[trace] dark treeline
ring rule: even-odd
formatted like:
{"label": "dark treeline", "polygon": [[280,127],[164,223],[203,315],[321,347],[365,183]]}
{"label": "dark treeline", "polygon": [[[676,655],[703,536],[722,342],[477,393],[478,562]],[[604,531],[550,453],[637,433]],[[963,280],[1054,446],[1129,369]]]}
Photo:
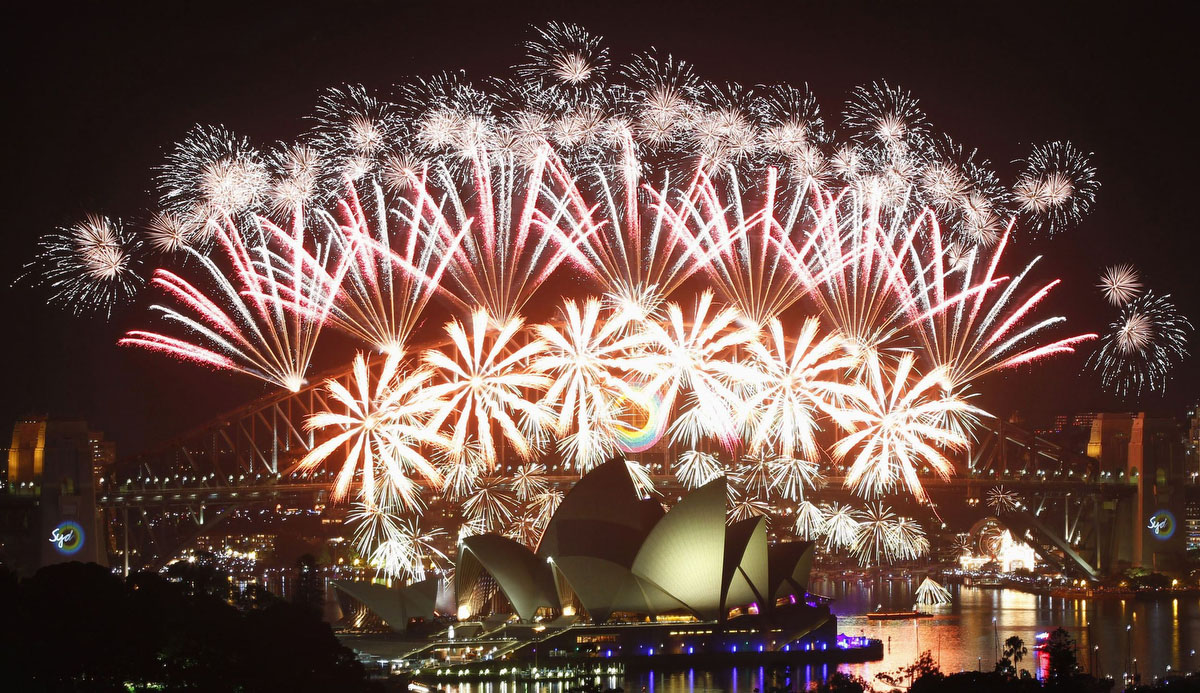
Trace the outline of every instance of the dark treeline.
{"label": "dark treeline", "polygon": [[236,591],[227,576],[205,565],[178,564],[166,577],[142,572],[124,580],[96,564],[68,563],[46,567],[22,581],[0,566],[0,613],[4,614],[0,637],[0,689],[8,691],[110,691],[189,690],[210,692],[309,691],[370,691],[363,667],[309,604],[284,602],[263,590]]}

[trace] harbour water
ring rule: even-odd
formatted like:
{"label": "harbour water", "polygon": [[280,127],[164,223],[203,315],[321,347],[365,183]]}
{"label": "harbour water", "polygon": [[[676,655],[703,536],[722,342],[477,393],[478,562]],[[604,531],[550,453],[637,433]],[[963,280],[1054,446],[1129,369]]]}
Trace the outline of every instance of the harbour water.
{"label": "harbour water", "polygon": [[[1004,589],[950,586],[954,604],[936,609],[936,617],[909,621],[868,621],[866,614],[880,606],[887,611],[911,609],[918,580],[814,580],[811,590],[835,598],[832,608],[839,621],[839,632],[878,638],[885,643],[883,661],[839,667],[872,681],[878,672],[894,671],[913,662],[923,650],[928,650],[944,672],[993,667],[1005,639],[1013,635],[1023,638],[1030,655],[1018,666],[1035,671],[1045,666],[1044,656],[1034,651],[1035,634],[1063,626],[1078,644],[1078,658],[1084,669],[1120,678],[1124,672],[1136,670],[1145,682],[1171,671],[1200,671],[1200,599],[1116,600],[1081,600],[1057,598]],[[602,687],[622,687],[629,693],[750,693],[786,685],[793,690],[804,690],[810,683],[826,678],[835,667],[816,666],[789,673],[792,680],[785,682],[786,673],[758,667],[627,672],[623,680],[610,676],[598,682]],[[527,693],[531,686],[497,682],[446,687],[447,693]],[[538,684],[537,693],[563,693],[567,687],[562,684]]]}

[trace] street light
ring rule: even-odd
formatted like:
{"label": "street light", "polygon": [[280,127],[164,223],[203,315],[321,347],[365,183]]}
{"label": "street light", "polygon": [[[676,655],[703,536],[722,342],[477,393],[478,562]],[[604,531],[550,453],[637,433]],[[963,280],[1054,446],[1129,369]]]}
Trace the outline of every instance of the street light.
{"label": "street light", "polygon": [[1127,636],[1127,647],[1126,672],[1128,672],[1130,668],[1131,652],[1131,632],[1132,624],[1126,626]]}
{"label": "street light", "polygon": [[997,618],[993,615],[992,620],[994,635],[994,640],[995,656],[996,662],[1000,660],[999,654],[998,639],[998,631]]}

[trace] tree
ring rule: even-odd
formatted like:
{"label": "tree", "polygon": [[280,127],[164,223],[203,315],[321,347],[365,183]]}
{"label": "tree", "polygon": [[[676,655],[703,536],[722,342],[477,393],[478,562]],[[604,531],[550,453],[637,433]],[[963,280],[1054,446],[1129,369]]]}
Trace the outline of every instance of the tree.
{"label": "tree", "polygon": [[[877,674],[875,678],[892,687],[913,686],[916,682],[927,678],[939,680],[944,677],[934,660],[930,651],[926,650],[921,653],[913,663],[894,672],[882,672]],[[926,685],[930,684],[927,680]]]}
{"label": "tree", "polygon": [[1007,675],[1016,675],[1019,662],[1029,653],[1022,639],[1015,635],[1009,637],[1004,644],[1003,655],[1002,659],[997,662],[995,670],[1000,673]]}
{"label": "tree", "polygon": [[324,586],[318,563],[312,554],[304,554],[297,561],[296,567],[297,575],[296,587],[293,597],[293,603],[307,610],[319,620],[324,612]]}
{"label": "tree", "polygon": [[835,671],[822,683],[817,685],[815,689],[816,693],[863,693],[869,689],[865,680],[860,677],[846,674],[841,672]]}
{"label": "tree", "polygon": [[1048,672],[1046,682],[1048,687],[1066,687],[1072,682],[1076,675],[1078,667],[1074,641],[1066,630],[1060,627],[1051,632],[1044,648],[1048,658]]}
{"label": "tree", "polygon": [[45,690],[82,691],[177,690],[254,693],[260,691],[368,691],[365,672],[353,653],[339,643],[328,625],[297,606],[276,599],[256,600],[252,608],[236,609],[217,586],[230,580],[203,567],[197,571],[181,568],[175,582],[147,572],[123,580],[96,564],[68,563],[49,566],[20,582],[0,578],[0,605],[6,606],[0,637],[0,662],[4,690],[25,691]]}

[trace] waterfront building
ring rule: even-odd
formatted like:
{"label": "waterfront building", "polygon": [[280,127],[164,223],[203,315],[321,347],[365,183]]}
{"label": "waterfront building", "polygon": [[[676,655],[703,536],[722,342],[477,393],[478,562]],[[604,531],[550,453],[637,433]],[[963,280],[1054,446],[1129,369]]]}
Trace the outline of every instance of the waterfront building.
{"label": "waterfront building", "polygon": [[512,641],[507,651],[520,658],[528,647],[563,656],[622,657],[789,651],[833,654],[837,648],[836,623],[824,599],[807,592],[815,544],[801,541],[769,543],[764,517],[726,523],[727,487],[723,476],[689,493],[668,512],[655,500],[639,496],[622,459],[606,462],[582,478],[565,497],[535,550],[497,534],[465,537],[459,544],[451,612],[433,580],[400,589],[360,583],[334,583],[337,590],[370,608],[397,631],[438,618],[455,621],[456,636],[441,635],[447,658],[455,657],[455,637]]}

